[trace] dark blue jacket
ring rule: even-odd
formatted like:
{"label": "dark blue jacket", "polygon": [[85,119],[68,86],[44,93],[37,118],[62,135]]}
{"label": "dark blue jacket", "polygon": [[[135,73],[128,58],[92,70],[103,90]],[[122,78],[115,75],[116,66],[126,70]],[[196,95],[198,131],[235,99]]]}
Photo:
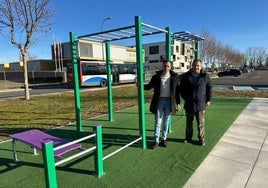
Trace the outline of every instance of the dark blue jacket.
{"label": "dark blue jacket", "polygon": [[[154,91],[150,106],[150,112],[153,112],[151,113],[156,114],[157,110],[157,106],[160,96],[160,92],[161,76],[163,72],[163,70],[159,70],[161,71],[157,71],[155,75],[153,75],[149,83],[144,85],[144,89],[147,90],[154,88]],[[171,92],[170,90],[171,98],[171,113],[174,114],[175,114],[177,109],[177,105],[180,104],[179,86],[178,79],[178,74],[173,71],[170,71],[171,80],[170,82]]]}
{"label": "dark blue jacket", "polygon": [[212,86],[210,76],[205,72],[201,71],[198,78],[196,85],[194,84],[192,76],[192,69],[189,70],[189,71],[180,76],[180,90],[181,96],[184,100],[185,101],[184,105],[184,109],[190,111],[197,112],[202,111],[206,109],[206,105],[204,104],[208,101],[211,101],[212,97]]}

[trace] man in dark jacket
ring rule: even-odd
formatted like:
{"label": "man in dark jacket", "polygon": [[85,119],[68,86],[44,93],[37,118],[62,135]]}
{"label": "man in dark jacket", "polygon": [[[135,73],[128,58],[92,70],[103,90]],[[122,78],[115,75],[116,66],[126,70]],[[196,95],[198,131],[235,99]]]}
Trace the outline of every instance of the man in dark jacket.
{"label": "man in dark jacket", "polygon": [[170,114],[175,114],[176,110],[180,110],[180,100],[178,80],[178,74],[171,70],[171,61],[163,61],[163,70],[157,71],[155,75],[153,75],[149,83],[144,85],[144,89],[147,90],[154,88],[154,93],[151,102],[150,107],[150,111],[155,115],[155,119],[154,142],[151,148],[155,149],[158,146],[160,137],[160,128],[162,125],[161,134],[162,132],[161,138],[161,142],[164,147],[167,147],[167,143],[166,139],[167,139],[168,126]]}
{"label": "man in dark jacket", "polygon": [[196,118],[198,130],[198,138],[201,146],[205,146],[205,126],[204,122],[205,118],[204,116],[206,107],[210,105],[210,102],[212,98],[212,87],[211,80],[208,74],[202,70],[202,64],[201,60],[197,59],[192,64],[192,68],[187,72],[181,76],[180,83],[180,89],[181,97],[185,100],[184,107],[186,115],[186,125],[185,138],[184,143],[192,142],[193,130],[193,121],[194,117]]}

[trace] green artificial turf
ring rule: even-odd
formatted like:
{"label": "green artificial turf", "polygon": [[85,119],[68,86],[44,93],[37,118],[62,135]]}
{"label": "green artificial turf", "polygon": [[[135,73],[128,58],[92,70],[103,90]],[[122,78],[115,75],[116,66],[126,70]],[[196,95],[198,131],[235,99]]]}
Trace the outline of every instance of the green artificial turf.
{"label": "green artificial turf", "polygon": [[[172,117],[172,131],[168,135],[168,148],[159,147],[154,150],[149,148],[153,140],[153,127],[154,117],[148,110],[148,104],[146,104],[146,136],[148,149],[142,149],[139,142],[127,148],[104,160],[104,170],[105,174],[98,179],[94,174],[94,154],[90,153],[72,161],[57,167],[57,183],[60,188],[88,187],[113,188],[128,188],[155,187],[178,188],[182,187],[230,126],[251,100],[251,98],[231,97],[215,97],[206,112],[206,146],[199,146],[197,140],[197,129],[194,125],[194,142],[189,144],[184,144],[183,142],[185,127],[185,116],[183,110]],[[103,140],[103,155],[105,156],[139,137],[138,113],[138,108],[134,107],[122,111],[114,112],[114,122],[108,122],[108,115],[100,116],[83,121],[83,133],[76,132],[76,125],[70,125],[48,131],[48,133],[56,136],[72,140],[93,133],[93,126],[96,124],[102,124]],[[17,142],[17,153],[20,160],[17,164],[13,162],[12,153],[11,140],[0,144],[0,187],[12,187],[16,188],[39,187],[45,187],[45,182],[42,155],[36,156],[32,155],[32,149],[21,143]],[[84,147],[91,147],[93,140],[83,142]]]}

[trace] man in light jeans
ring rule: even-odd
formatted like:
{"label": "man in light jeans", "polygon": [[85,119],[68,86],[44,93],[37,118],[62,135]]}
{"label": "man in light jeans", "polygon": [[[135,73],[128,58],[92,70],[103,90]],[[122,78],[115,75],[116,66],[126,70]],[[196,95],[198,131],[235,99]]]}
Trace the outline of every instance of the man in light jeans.
{"label": "man in light jeans", "polygon": [[[175,114],[176,110],[180,110],[180,100],[178,80],[178,74],[171,70],[172,63],[169,61],[163,61],[163,70],[157,71],[155,75],[153,75],[149,83],[144,85],[144,89],[147,90],[154,88],[154,93],[151,102],[150,107],[150,111],[155,115],[154,134],[154,141],[152,145],[152,149],[155,149],[159,145],[160,139],[160,129],[161,131],[161,143],[163,147],[168,147],[167,140],[167,136],[169,120],[171,114]],[[162,130],[161,128],[162,125]]]}

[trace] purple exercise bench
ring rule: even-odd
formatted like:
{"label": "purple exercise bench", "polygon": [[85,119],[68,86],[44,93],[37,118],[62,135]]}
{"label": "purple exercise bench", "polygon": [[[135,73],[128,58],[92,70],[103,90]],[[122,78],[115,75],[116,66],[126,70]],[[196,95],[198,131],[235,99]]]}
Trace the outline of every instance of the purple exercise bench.
{"label": "purple exercise bench", "polygon": [[[18,160],[16,152],[16,148],[15,145],[16,141],[19,141],[26,144],[27,145],[31,146],[34,150],[34,154],[37,155],[36,150],[36,149],[41,150],[42,150],[42,143],[53,141],[53,146],[54,148],[60,146],[69,142],[69,141],[64,139],[53,136],[36,129],[10,135],[12,139],[13,155],[15,161],[19,161]],[[75,143],[54,151],[54,156],[61,159],[63,154],[76,149],[82,149],[82,145],[78,143]]]}

